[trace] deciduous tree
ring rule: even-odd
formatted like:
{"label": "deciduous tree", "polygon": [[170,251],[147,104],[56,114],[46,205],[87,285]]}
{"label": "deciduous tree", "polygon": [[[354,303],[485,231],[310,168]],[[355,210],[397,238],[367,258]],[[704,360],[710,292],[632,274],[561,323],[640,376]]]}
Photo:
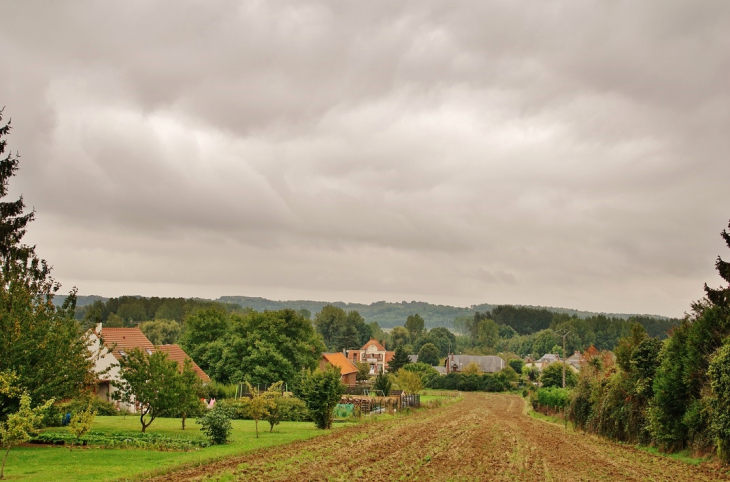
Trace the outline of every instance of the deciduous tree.
{"label": "deciduous tree", "polygon": [[439,365],[440,361],[440,356],[439,350],[433,343],[428,343],[423,345],[418,353],[418,362],[427,364],[433,366]]}
{"label": "deciduous tree", "polygon": [[179,403],[178,394],[176,388],[179,383],[178,363],[173,360],[169,360],[166,353],[158,351],[148,354],[136,348],[120,360],[120,380],[114,383],[118,390],[114,394],[118,399],[129,404],[140,404],[139,414],[143,432],[161,414],[174,411]]}

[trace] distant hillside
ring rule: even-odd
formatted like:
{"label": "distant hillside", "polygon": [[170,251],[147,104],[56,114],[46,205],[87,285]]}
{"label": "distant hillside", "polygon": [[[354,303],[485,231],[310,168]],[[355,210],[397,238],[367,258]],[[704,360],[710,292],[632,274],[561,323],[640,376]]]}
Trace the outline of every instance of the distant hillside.
{"label": "distant hillside", "polygon": [[[93,304],[96,301],[100,301],[105,302],[110,298],[94,295],[88,295],[84,296],[80,295],[77,295],[77,302],[76,304],[77,308]],[[54,295],[54,304],[59,306],[63,304],[63,303],[67,297],[66,295]]]}
{"label": "distant hillside", "polygon": [[[493,311],[499,305],[493,304],[484,304],[474,305],[468,308],[432,304],[424,302],[390,302],[380,301],[369,304],[299,300],[289,301],[276,301],[258,297],[234,296],[222,296],[217,301],[237,304],[244,308],[248,307],[257,311],[270,310],[277,310],[288,308],[297,310],[308,309],[313,315],[329,303],[346,310],[356,310],[364,317],[367,322],[376,322],[383,328],[391,328],[395,326],[402,326],[409,315],[418,314],[424,318],[427,328],[442,326],[453,329],[455,319],[461,317],[472,317],[475,312]],[[612,313],[598,313],[562,308],[522,305],[514,305],[524,308],[542,310],[584,318],[601,315],[611,318],[627,319],[638,316],[660,320],[668,320],[669,318],[656,315],[647,315]]]}

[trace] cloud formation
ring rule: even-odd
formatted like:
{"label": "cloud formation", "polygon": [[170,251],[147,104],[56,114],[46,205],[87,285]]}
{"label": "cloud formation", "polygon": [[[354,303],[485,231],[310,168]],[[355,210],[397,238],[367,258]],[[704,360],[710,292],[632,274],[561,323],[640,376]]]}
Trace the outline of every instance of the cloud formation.
{"label": "cloud formation", "polygon": [[583,309],[680,315],[702,292],[702,283],[719,284],[711,265],[724,246],[717,234],[730,218],[730,6],[723,1],[583,2],[570,0],[527,5],[507,2],[269,2],[220,1],[126,2],[122,3],[14,2],[3,6],[6,23],[0,34],[5,68],[0,80],[0,102],[14,122],[10,145],[22,153],[21,171],[13,189],[39,212],[29,237],[67,288],[76,284],[82,293],[211,296],[231,294],[354,301],[415,299],[461,305],[486,302],[565,306]]}

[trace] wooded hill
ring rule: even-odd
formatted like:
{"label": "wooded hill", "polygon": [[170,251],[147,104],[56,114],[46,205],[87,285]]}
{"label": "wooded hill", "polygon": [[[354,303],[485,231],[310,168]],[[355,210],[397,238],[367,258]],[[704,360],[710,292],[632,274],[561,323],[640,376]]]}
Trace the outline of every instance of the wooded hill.
{"label": "wooded hill", "polygon": [[[639,322],[651,336],[665,337],[668,330],[679,324],[680,320],[654,315],[644,315],[613,313],[596,313],[563,308],[530,306],[480,304],[466,308],[412,301],[394,302],[379,301],[369,304],[302,300],[278,301],[258,297],[224,296],[216,300],[127,296],[109,299],[97,296],[79,296],[77,304],[77,318],[81,319],[92,309],[99,310],[103,322],[112,313],[130,321],[144,321],[158,319],[173,319],[182,323],[185,314],[198,307],[216,305],[232,310],[249,309],[259,312],[289,309],[308,312],[311,319],[328,304],[349,311],[358,311],[367,323],[377,322],[380,327],[387,329],[403,325],[408,316],[418,314],[424,319],[426,328],[445,327],[465,334],[465,324],[477,313],[487,313],[500,325],[510,325],[520,334],[530,334],[549,328],[557,315],[563,317],[592,318],[599,317],[607,322],[628,320]],[[63,297],[56,296],[56,303],[62,303]]]}

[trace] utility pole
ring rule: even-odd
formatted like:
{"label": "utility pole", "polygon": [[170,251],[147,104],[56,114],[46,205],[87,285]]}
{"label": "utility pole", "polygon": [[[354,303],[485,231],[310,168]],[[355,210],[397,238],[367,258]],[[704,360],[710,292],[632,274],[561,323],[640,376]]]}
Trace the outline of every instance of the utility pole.
{"label": "utility pole", "polygon": [[566,338],[570,333],[570,331],[566,331],[564,334],[560,335],[563,339],[563,362],[562,383],[562,387],[566,389],[566,363],[567,359],[566,348]]}

